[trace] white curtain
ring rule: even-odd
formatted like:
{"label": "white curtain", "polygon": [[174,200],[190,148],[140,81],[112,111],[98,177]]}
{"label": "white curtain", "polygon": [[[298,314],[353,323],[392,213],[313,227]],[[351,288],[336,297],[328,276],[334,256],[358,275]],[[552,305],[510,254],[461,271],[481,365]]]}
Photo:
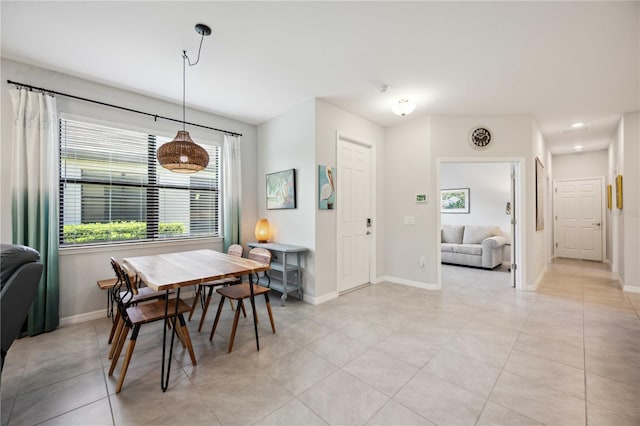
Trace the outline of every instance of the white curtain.
{"label": "white curtain", "polygon": [[224,137],[222,157],[223,187],[223,194],[224,198],[223,203],[224,247],[225,253],[230,245],[240,243],[240,226],[241,204],[241,149],[240,147],[241,139],[235,136],[225,135]]}
{"label": "white curtain", "polygon": [[37,294],[30,311],[28,319],[28,334],[33,335],[55,329],[59,322],[58,251],[58,128],[57,108],[55,100],[52,96],[23,89],[11,89],[10,94],[13,105],[13,159],[11,176],[12,202],[12,235],[13,243],[29,246],[39,251],[44,268]]}

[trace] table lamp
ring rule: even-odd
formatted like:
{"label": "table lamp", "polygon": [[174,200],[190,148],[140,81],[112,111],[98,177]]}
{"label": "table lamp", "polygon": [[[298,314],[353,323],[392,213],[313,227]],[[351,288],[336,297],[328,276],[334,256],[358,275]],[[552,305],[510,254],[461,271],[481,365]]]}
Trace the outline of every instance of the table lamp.
{"label": "table lamp", "polygon": [[261,218],[257,223],[255,229],[255,236],[259,243],[266,243],[270,236],[270,232],[269,223],[266,218]]}

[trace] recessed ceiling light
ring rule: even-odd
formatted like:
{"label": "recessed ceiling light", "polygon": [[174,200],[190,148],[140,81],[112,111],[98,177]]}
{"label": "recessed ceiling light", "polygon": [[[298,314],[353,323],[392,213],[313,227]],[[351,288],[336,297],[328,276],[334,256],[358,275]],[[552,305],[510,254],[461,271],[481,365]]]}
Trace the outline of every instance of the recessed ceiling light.
{"label": "recessed ceiling light", "polygon": [[580,128],[584,126],[585,124],[582,122],[577,122],[572,124],[571,123],[571,127],[575,129],[576,128]]}
{"label": "recessed ceiling light", "polygon": [[401,116],[405,116],[409,114],[415,110],[416,104],[409,101],[409,100],[405,98],[400,100],[392,106],[392,111],[397,115]]}
{"label": "recessed ceiling light", "polygon": [[583,146],[581,145],[575,145],[574,148],[575,151],[581,151],[583,148]]}

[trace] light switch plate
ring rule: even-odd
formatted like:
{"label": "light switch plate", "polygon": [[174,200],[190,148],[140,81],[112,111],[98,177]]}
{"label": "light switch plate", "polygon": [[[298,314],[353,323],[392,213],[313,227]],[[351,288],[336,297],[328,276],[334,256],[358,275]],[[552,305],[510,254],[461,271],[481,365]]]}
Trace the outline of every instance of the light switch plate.
{"label": "light switch plate", "polygon": [[415,217],[411,216],[405,216],[404,219],[404,224],[407,225],[414,225],[415,223]]}

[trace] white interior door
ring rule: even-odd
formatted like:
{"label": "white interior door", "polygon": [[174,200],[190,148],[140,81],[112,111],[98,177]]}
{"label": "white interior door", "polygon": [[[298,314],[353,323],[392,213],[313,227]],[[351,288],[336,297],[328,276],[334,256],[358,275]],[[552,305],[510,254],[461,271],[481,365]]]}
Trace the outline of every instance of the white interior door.
{"label": "white interior door", "polygon": [[555,239],[556,255],[560,257],[602,261],[602,179],[589,179],[587,180],[556,181],[555,186]]}
{"label": "white interior door", "polygon": [[342,292],[370,282],[370,241],[371,236],[370,175],[370,151],[368,147],[340,139],[338,142],[337,205],[339,223],[338,228],[338,291]]}

